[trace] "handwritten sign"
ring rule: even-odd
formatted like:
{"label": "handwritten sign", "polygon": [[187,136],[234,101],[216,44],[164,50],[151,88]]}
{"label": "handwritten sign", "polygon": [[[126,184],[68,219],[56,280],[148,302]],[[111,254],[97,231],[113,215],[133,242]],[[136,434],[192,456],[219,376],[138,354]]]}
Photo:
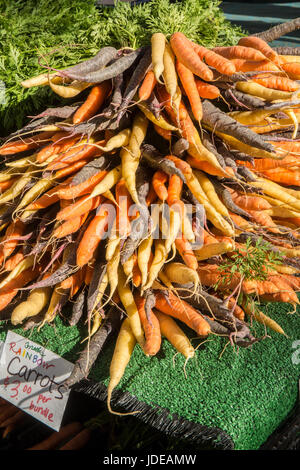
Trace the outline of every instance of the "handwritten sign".
{"label": "handwritten sign", "polygon": [[53,429],[59,431],[62,419],[69,395],[69,391],[63,390],[63,383],[69,376],[73,369],[74,365],[38,344],[11,331],[8,331],[6,339],[0,359],[0,396]]}

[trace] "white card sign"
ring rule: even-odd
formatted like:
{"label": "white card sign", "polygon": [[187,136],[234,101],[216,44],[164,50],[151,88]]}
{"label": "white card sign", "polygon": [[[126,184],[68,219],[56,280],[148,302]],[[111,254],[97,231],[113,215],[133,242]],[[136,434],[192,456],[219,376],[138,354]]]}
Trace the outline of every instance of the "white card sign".
{"label": "white card sign", "polygon": [[74,366],[73,364],[34,342],[11,331],[8,331],[6,339],[0,359],[0,396],[53,429],[59,431],[62,419],[69,395],[69,391],[63,391],[63,382],[68,378],[72,371]]}

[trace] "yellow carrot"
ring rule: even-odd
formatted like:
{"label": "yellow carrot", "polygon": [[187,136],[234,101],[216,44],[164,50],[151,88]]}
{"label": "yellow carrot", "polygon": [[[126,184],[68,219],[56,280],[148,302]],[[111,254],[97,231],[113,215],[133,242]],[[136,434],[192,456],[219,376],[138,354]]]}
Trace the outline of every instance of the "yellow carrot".
{"label": "yellow carrot", "polygon": [[134,119],[132,130],[129,143],[127,147],[123,148],[120,153],[122,164],[122,175],[125,180],[127,188],[133,200],[136,204],[140,204],[139,203],[138,195],[136,190],[135,177],[136,171],[138,167],[141,154],[140,147],[146,135],[149,120],[142,113],[138,113]]}
{"label": "yellow carrot", "polygon": [[143,331],[137,307],[135,303],[134,298],[129,285],[128,286],[126,282],[127,280],[122,266],[119,266],[118,271],[118,292],[119,296],[128,316],[128,317],[132,331],[138,343],[143,347],[145,340]]}
{"label": "yellow carrot", "polygon": [[177,77],[175,65],[175,58],[171,48],[169,44],[167,43],[166,42],[163,58],[164,69],[163,73],[163,77],[166,89],[172,98],[173,98],[176,93],[177,87]]}
{"label": "yellow carrot", "polygon": [[194,357],[195,353],[194,349],[190,342],[188,338],[185,334],[177,324],[175,320],[170,316],[163,313],[155,309],[154,312],[158,319],[160,324],[161,334],[167,338],[169,342],[173,345],[176,350],[182,354],[187,359]]}
{"label": "yellow carrot", "polygon": [[117,339],[112,359],[110,366],[110,380],[108,385],[107,394],[107,404],[108,408],[111,413],[116,413],[112,411],[110,403],[111,401],[112,392],[119,383],[122,377],[129,362],[134,349],[136,343],[136,339],[133,333],[131,328],[129,319],[126,318],[123,322]]}
{"label": "yellow carrot", "polygon": [[152,66],[155,77],[158,82],[160,82],[160,77],[162,74],[164,70],[164,62],[163,60],[166,42],[166,39],[163,33],[154,33],[151,38],[152,63]]}
{"label": "yellow carrot", "polygon": [[138,266],[141,272],[141,284],[142,288],[146,283],[148,274],[148,263],[150,258],[153,241],[151,234],[150,236],[142,241],[138,248]]}
{"label": "yellow carrot", "polygon": [[292,98],[294,92],[288,92],[277,90],[270,89],[263,86],[257,83],[249,81],[243,82],[236,82],[236,89],[242,92],[259,97],[268,101],[283,100],[288,100]]}
{"label": "yellow carrot", "polygon": [[16,306],[12,313],[11,318],[11,323],[14,325],[21,323],[27,318],[38,315],[47,305],[50,298],[52,287],[45,287],[32,290],[28,297],[26,301],[22,302]]}

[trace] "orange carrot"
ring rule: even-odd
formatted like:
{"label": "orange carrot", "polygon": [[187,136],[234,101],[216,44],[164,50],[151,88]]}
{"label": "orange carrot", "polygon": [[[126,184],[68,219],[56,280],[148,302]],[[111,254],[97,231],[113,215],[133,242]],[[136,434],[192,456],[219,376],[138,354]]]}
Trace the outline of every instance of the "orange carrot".
{"label": "orange carrot", "polygon": [[277,275],[274,275],[269,278],[271,282],[272,282],[276,285],[279,290],[278,292],[267,294],[263,294],[263,296],[266,295],[271,295],[273,301],[283,302],[295,304],[299,304],[299,301],[297,296],[293,289],[289,284],[289,283],[285,281],[285,277]]}
{"label": "orange carrot", "polygon": [[167,200],[168,195],[168,191],[165,185],[165,184],[168,180],[168,178],[167,174],[162,171],[158,170],[154,174],[152,178],[152,183],[154,190],[159,198],[163,201]]}
{"label": "orange carrot", "polygon": [[251,61],[240,59],[232,59],[232,61],[231,61],[235,66],[237,72],[264,71],[280,71],[280,70],[276,65],[271,62],[267,60],[261,61]]}
{"label": "orange carrot", "polygon": [[108,141],[109,140],[117,133],[115,131],[108,129],[106,129],[104,135],[104,139],[107,143]]}
{"label": "orange carrot", "polygon": [[203,113],[202,110],[202,105],[199,93],[197,88],[195,82],[194,76],[192,72],[180,62],[177,59],[176,64],[176,69],[181,82],[189,101],[191,106],[192,112],[194,116],[197,121],[201,121]]}
{"label": "orange carrot", "polygon": [[196,79],[195,82],[198,93],[200,97],[208,99],[215,99],[220,96],[220,91],[216,86],[204,82],[199,79]]}
{"label": "orange carrot", "polygon": [[93,145],[86,142],[74,147],[66,152],[59,155],[57,159],[56,159],[47,166],[46,170],[55,170],[60,169],[62,164],[66,163],[68,164],[76,162],[80,160],[86,159],[88,160],[102,154],[96,146],[96,145],[103,146],[106,142],[103,140],[97,142]]}
{"label": "orange carrot", "polygon": [[154,73],[151,69],[150,71],[148,71],[139,89],[138,93],[139,99],[143,101],[148,99],[153,91],[157,83]]}
{"label": "orange carrot", "polygon": [[[300,289],[300,278],[293,275],[285,274],[283,277],[284,281],[289,284],[289,285],[294,291],[298,292]],[[270,280],[272,277],[273,276],[270,276]]]}
{"label": "orange carrot", "polygon": [[82,197],[72,204],[60,210],[56,215],[56,220],[67,220],[71,218],[80,216],[85,213],[95,209],[100,205],[102,199],[101,195],[90,199],[88,195]]}
{"label": "orange carrot", "polygon": [[267,278],[271,280],[271,281],[276,283],[277,282],[280,284],[282,282],[289,285],[292,290],[297,291],[299,290],[300,284],[300,280],[299,278],[292,275],[285,274],[283,275],[279,274],[277,275],[273,275],[273,274]]}
{"label": "orange carrot", "polygon": [[3,145],[0,149],[0,155],[10,155],[16,153],[22,152],[28,150],[37,148],[45,142],[49,140],[53,133],[54,132],[42,132],[37,135],[5,143]]}
{"label": "orange carrot", "polygon": [[219,72],[226,75],[233,75],[236,71],[234,64],[227,59],[211,50],[207,49],[206,48],[195,43],[192,43],[193,48],[200,58],[201,60],[205,60],[206,63],[212,67],[213,67]]}
{"label": "orange carrot", "polygon": [[262,171],[263,175],[265,176],[272,181],[280,183],[287,185],[300,186],[300,171],[298,170],[290,170],[286,168],[279,167],[268,170]]}
{"label": "orange carrot", "polygon": [[144,330],[146,341],[143,347],[144,352],[148,356],[153,356],[157,354],[160,348],[161,344],[161,337],[159,321],[151,309],[148,318],[145,311],[145,298],[141,297],[138,292],[134,296],[134,298],[138,311],[142,326]]}
{"label": "orange carrot", "polygon": [[182,158],[177,157],[174,155],[167,155],[164,157],[174,162],[175,166],[185,175],[191,175],[192,173],[192,169],[190,165],[186,161],[181,159]]}
{"label": "orange carrot", "polygon": [[100,171],[81,183],[76,185],[71,185],[62,188],[58,190],[58,195],[60,199],[74,199],[81,196],[85,195],[91,192],[92,189],[107,175],[108,171],[104,170]]}
{"label": "orange carrot", "polygon": [[198,262],[190,244],[186,239],[183,234],[181,238],[176,238],[175,243],[177,249],[180,254],[186,265],[192,269],[197,270],[198,266]]}
{"label": "orange carrot", "polygon": [[218,243],[218,242],[217,238],[216,238],[205,230],[203,230],[203,239],[204,245],[206,245]]}
{"label": "orange carrot", "polygon": [[24,259],[24,255],[22,251],[20,249],[16,254],[10,257],[6,262],[4,266],[5,271],[12,271],[19,263],[21,261]]}
{"label": "orange carrot", "polygon": [[8,189],[17,181],[19,177],[15,177],[6,181],[0,182],[0,194],[7,190]]}
{"label": "orange carrot", "polygon": [[85,213],[85,214],[75,217],[68,219],[56,228],[53,232],[53,237],[57,238],[61,238],[78,231],[86,219],[88,214],[89,213]]}
{"label": "orange carrot", "polygon": [[239,215],[233,213],[229,211],[229,214],[231,218],[235,224],[242,228],[249,229],[249,222],[245,219]]}
{"label": "orange carrot", "polygon": [[212,49],[214,52],[228,59],[242,59],[250,61],[260,61],[265,60],[265,56],[259,51],[255,49],[250,47],[240,46],[233,46],[229,47],[216,47]]}
{"label": "orange carrot", "polygon": [[113,211],[106,211],[100,210],[98,215],[94,217],[88,226],[79,244],[77,251],[77,265],[81,267],[88,263],[93,257],[96,249],[107,230],[107,229],[114,217]]}
{"label": "orange carrot", "polygon": [[286,220],[291,223],[298,227],[300,227],[300,217],[297,217],[293,218],[288,218],[284,220]]}
{"label": "orange carrot", "polygon": [[59,201],[58,190],[68,185],[72,179],[74,177],[71,177],[66,180],[58,185],[54,187],[45,193],[39,198],[35,201],[30,204],[26,207],[26,211],[28,210],[32,211],[37,210],[44,209],[55,203]]}
{"label": "orange carrot", "polygon": [[300,142],[298,141],[273,141],[272,144],[275,147],[279,150],[285,151],[288,152],[300,153]]}
{"label": "orange carrot", "polygon": [[300,80],[300,63],[296,63],[290,62],[292,63],[287,63],[281,64],[282,69],[287,73],[290,79],[299,80]]}
{"label": "orange carrot", "polygon": [[262,39],[255,36],[249,36],[247,37],[243,37],[239,39],[238,45],[248,47],[250,47],[259,51],[267,58],[272,61],[278,64],[279,58],[276,52],[263,40]]}
{"label": "orange carrot", "polygon": [[254,293],[258,295],[271,294],[273,295],[280,292],[280,288],[273,282],[269,280],[261,281],[249,280],[247,280],[242,282],[242,291],[246,294],[254,294]]}
{"label": "orange carrot", "polygon": [[157,195],[154,189],[152,184],[151,183],[150,188],[148,194],[146,198],[146,202],[147,206],[148,206],[154,203],[157,199]]}
{"label": "orange carrot", "polygon": [[264,210],[272,208],[271,207],[270,203],[261,197],[257,196],[253,196],[243,195],[240,194],[236,191],[232,190],[229,188],[228,190],[234,203],[243,209],[248,210],[252,210],[257,211]]}
{"label": "orange carrot", "polygon": [[[219,176],[224,177],[224,174],[208,162],[202,161],[190,156],[187,156],[187,161],[190,165],[190,166],[194,168],[199,169],[211,175]],[[232,168],[230,167],[226,167],[225,170],[229,175],[230,173],[233,177],[234,176],[234,172]]]}
{"label": "orange carrot", "polygon": [[196,331],[199,336],[207,336],[211,332],[210,327],[206,320],[202,316],[199,312],[192,307],[186,302],[182,300],[177,298],[172,292],[168,291],[168,297],[166,298],[162,293],[158,292],[156,295],[156,308],[160,311],[175,318],[176,318],[184,323],[192,329]]}
{"label": "orange carrot", "polygon": [[278,76],[271,75],[264,77],[260,75],[256,75],[251,77],[251,80],[268,88],[269,88],[290,92],[296,91],[298,90],[300,86],[295,81],[290,79],[290,78]]}
{"label": "orange carrot", "polygon": [[4,242],[0,246],[0,263],[11,255],[16,247],[19,243],[19,237],[24,234],[25,226],[23,222],[19,220],[15,222],[11,222],[7,228],[4,237]]}
{"label": "orange carrot", "polygon": [[265,227],[270,231],[273,233],[280,233],[280,231],[277,227],[271,216],[267,214],[263,211],[260,211],[248,210],[248,212],[251,216],[254,221],[260,225],[264,226]]}
{"label": "orange carrot", "polygon": [[[183,201],[179,200],[181,199],[181,193],[183,185],[183,181],[176,175],[174,174],[169,177],[169,182],[167,194],[167,201],[169,206],[173,206],[177,204],[178,203],[182,203],[183,207],[184,205]],[[182,211],[182,215],[183,217],[183,213]]]}
{"label": "orange carrot", "polygon": [[213,78],[213,74],[211,70],[201,60],[197,54],[194,50],[191,43],[182,32],[175,32],[171,37],[170,42],[172,49],[178,60],[194,74],[207,81],[211,81]]}
{"label": "orange carrot", "polygon": [[[66,151],[79,140],[79,136],[66,137],[66,133],[62,132],[59,132],[53,135],[51,140],[54,141],[47,145],[40,150],[37,155],[36,160],[41,163],[45,161],[53,155],[61,153]],[[62,140],[56,143],[60,138]]]}
{"label": "orange carrot", "polygon": [[139,287],[140,286],[142,281],[142,277],[140,269],[138,265],[138,261],[137,256],[134,252],[133,256],[134,260],[134,263],[132,271],[132,280],[133,284],[135,287]]}
{"label": "orange carrot", "polygon": [[[217,265],[208,265],[204,266],[199,266],[198,271],[199,278],[202,284],[206,286],[213,286],[218,282],[218,289],[221,290],[231,291],[236,288],[237,288],[240,283],[241,279],[239,274],[235,274],[229,279],[219,270]],[[249,280],[244,280],[241,285],[242,292],[248,295],[253,294],[261,295],[268,294],[275,294],[281,291],[272,281],[268,280],[263,281]],[[223,278],[227,282],[222,282]]]}
{"label": "orange carrot", "polygon": [[169,130],[164,129],[159,126],[155,124],[154,123],[154,128],[157,133],[166,140],[170,142],[171,140],[172,134],[173,133]]}
{"label": "orange carrot", "polygon": [[109,80],[107,80],[98,85],[94,86],[91,90],[86,100],[76,111],[73,117],[73,123],[78,124],[89,119],[94,116],[94,115],[99,109],[108,95],[111,89],[111,84]]}
{"label": "orange carrot", "polygon": [[86,268],[84,282],[86,285],[90,285],[90,281],[91,282],[94,270],[94,263],[86,265]]}
{"label": "orange carrot", "polygon": [[60,179],[64,178],[73,174],[79,170],[88,163],[88,160],[83,160],[85,159],[72,163],[74,164],[65,164],[62,168],[55,172],[55,179]]}
{"label": "orange carrot", "polygon": [[[241,161],[237,161],[238,163],[243,165],[251,169],[261,172],[272,169],[279,168],[277,167],[284,168],[295,167],[300,164],[298,156],[288,156],[280,160],[268,158],[255,159],[253,163],[249,162]],[[293,142],[286,142],[289,143]]]}
{"label": "orange carrot", "polygon": [[240,280],[240,276],[236,275],[232,276],[229,282],[226,278],[226,282],[224,285],[219,281],[222,281],[222,277],[225,275],[220,271],[216,265],[206,265],[204,266],[199,266],[198,271],[199,278],[201,283],[206,286],[213,286],[217,283],[219,283],[218,288],[221,290],[225,288],[232,290],[237,287]]}
{"label": "orange carrot", "polygon": [[41,266],[37,266],[33,269],[28,269],[19,274],[18,276],[7,283],[5,287],[1,288],[0,297],[0,311],[6,307],[18,293],[19,289],[23,287],[38,276],[41,270]]}

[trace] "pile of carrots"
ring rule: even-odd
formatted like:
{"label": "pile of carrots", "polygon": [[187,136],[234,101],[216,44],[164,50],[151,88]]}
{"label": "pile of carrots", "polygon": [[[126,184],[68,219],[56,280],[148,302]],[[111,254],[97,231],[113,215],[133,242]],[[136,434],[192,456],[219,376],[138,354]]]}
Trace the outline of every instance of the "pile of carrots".
{"label": "pile of carrots", "polygon": [[[23,324],[25,329],[51,323],[67,303],[72,309],[67,321],[74,326],[84,314],[87,328],[86,345],[66,386],[70,386],[87,376],[103,347],[116,336],[116,344],[111,364],[108,391],[109,409],[113,389],[118,385],[136,344],[149,356],[157,355],[163,335],[187,360],[195,356],[195,349],[180,326],[182,321],[202,339],[213,333],[227,336],[233,345],[246,347],[258,341],[249,328],[255,320],[284,335],[279,324],[247,304],[239,304],[239,291],[267,302],[288,302],[295,307],[299,302],[297,294],[300,288],[300,190],[300,134],[298,127],[300,116],[300,56],[293,50],[275,51],[267,43],[290,28],[290,23],[255,36],[243,37],[236,46],[208,49],[192,42],[179,31],[168,39],[161,33],[152,34],[151,45],[134,50],[105,47],[95,57],[67,69],[49,72],[22,82],[25,87],[48,85],[61,96],[72,99],[88,88],[88,96],[82,101],[71,100],[70,105],[47,109],[23,128],[7,137],[0,149],[2,160],[0,175],[0,320],[10,321],[14,325]],[[226,284],[218,282],[223,277],[218,264],[244,248],[247,239],[256,245],[258,237],[270,244],[270,249],[282,255],[282,263],[269,268],[266,281],[247,280],[237,273]]]}

